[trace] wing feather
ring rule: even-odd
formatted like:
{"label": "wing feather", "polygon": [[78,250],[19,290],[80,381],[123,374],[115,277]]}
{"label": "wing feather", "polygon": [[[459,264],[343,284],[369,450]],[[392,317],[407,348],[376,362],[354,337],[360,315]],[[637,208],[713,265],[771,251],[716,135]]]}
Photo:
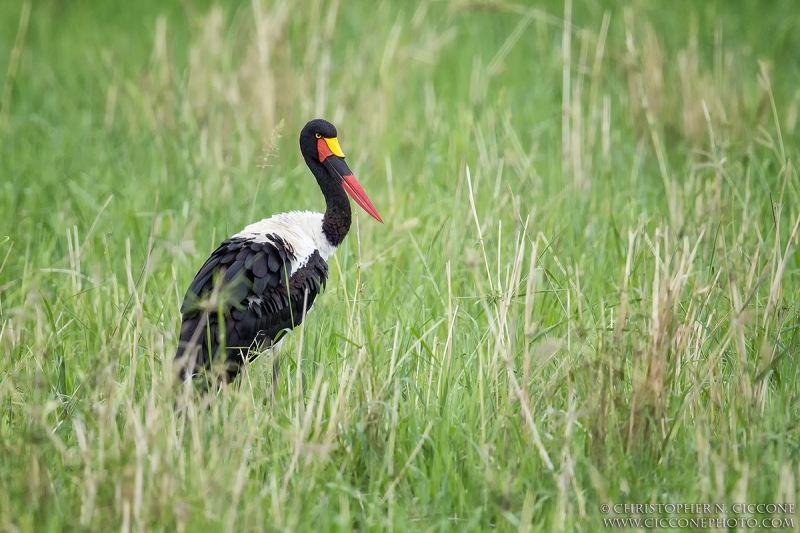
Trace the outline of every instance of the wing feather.
{"label": "wing feather", "polygon": [[[176,363],[182,363],[181,378],[208,368],[214,358],[218,358],[221,345],[224,341],[229,381],[235,378],[243,361],[257,355],[251,349],[274,341],[283,330],[295,327],[301,323],[316,297],[325,286],[329,268],[316,249],[308,258],[296,258],[292,248],[276,235],[269,235],[269,242],[254,242],[245,238],[235,237],[224,241],[211,255],[190,285],[181,308],[182,324]],[[298,259],[303,260],[301,265],[289,276]],[[219,324],[220,312],[225,321]]]}

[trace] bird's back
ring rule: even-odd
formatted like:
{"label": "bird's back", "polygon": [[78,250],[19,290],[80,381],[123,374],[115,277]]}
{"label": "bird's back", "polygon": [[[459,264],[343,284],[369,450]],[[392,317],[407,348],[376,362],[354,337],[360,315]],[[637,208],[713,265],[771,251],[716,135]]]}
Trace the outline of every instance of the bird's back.
{"label": "bird's back", "polygon": [[176,360],[182,379],[222,363],[222,380],[231,381],[237,375],[243,361],[251,358],[259,347],[272,345],[278,341],[283,331],[298,326],[326,283],[328,273],[327,258],[335,249],[321,241],[321,214],[307,212],[291,212],[269,218],[250,225],[239,233],[226,240],[211,254],[190,285],[181,308],[182,322]]}

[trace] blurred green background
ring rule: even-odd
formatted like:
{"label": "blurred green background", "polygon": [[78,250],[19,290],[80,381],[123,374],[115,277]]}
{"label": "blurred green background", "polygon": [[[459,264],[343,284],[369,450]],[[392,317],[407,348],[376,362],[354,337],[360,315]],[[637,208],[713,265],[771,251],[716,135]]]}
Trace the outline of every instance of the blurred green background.
{"label": "blurred green background", "polygon": [[[0,406],[0,530],[16,531],[505,530],[593,531],[606,526],[600,503],[795,502],[800,444],[798,376],[800,255],[796,250],[800,194],[796,170],[800,90],[800,12],[796,0],[573,2],[427,1],[81,2],[77,1],[0,2]],[[280,387],[271,398],[268,363],[256,361],[239,384],[183,417],[176,415],[171,369],[183,292],[209,252],[222,240],[256,219],[292,209],[325,209],[298,151],[297,136],[305,122],[319,115],[335,122],[348,162],[387,223],[381,226],[360,213],[332,264],[329,285],[302,333],[291,336]]]}

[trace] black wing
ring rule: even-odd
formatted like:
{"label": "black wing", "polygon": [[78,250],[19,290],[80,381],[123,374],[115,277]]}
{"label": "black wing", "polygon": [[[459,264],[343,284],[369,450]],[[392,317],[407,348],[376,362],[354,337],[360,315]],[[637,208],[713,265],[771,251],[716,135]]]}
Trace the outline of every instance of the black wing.
{"label": "black wing", "polygon": [[[251,357],[251,349],[275,342],[282,331],[299,325],[327,281],[328,267],[317,251],[303,261],[303,265],[290,275],[292,263],[298,260],[290,246],[278,236],[269,235],[266,242],[257,242],[239,237],[226,240],[211,255],[190,285],[181,308],[182,322],[176,359],[182,379],[210,366],[212,362],[223,356],[226,364],[228,382],[235,378],[244,359]],[[224,353],[220,353],[220,346],[226,346]]]}

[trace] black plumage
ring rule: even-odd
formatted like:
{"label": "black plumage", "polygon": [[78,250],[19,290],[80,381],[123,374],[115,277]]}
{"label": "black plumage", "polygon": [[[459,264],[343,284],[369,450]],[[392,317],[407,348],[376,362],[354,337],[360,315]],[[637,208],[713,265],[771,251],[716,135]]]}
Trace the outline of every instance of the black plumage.
{"label": "black plumage", "polygon": [[253,242],[241,237],[228,239],[222,243],[201,268],[188,290],[181,309],[182,317],[179,346],[176,356],[181,378],[196,374],[216,362],[222,364],[225,372],[222,378],[230,382],[236,377],[243,362],[252,358],[258,349],[269,346],[278,339],[283,331],[298,326],[326,283],[329,267],[316,250],[291,276],[290,262],[298,259],[278,236],[268,235],[265,243]]}

